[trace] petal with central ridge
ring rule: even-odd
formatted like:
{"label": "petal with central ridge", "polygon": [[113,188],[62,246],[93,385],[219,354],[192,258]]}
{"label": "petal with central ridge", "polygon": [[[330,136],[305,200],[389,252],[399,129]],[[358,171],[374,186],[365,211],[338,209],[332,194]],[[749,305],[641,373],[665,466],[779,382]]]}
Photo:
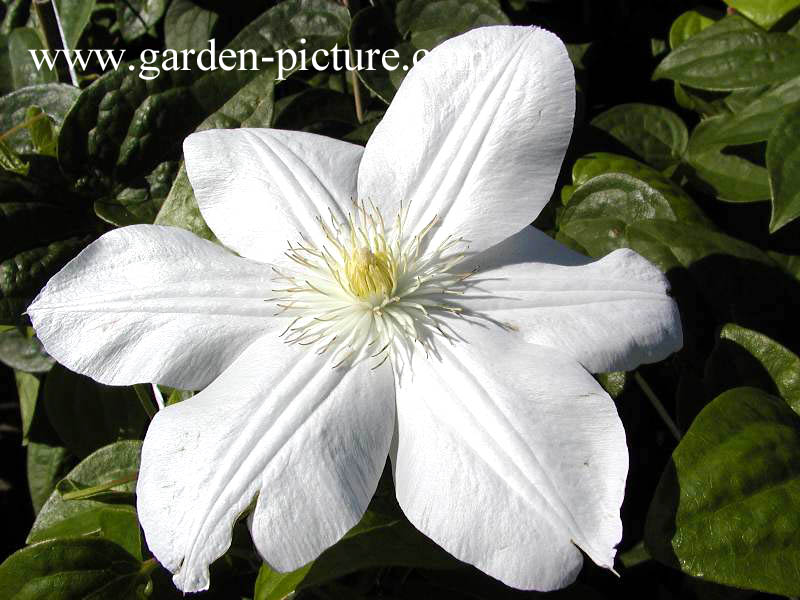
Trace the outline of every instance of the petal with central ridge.
{"label": "petal with central ridge", "polygon": [[441,360],[415,360],[411,371],[403,374],[397,393],[397,426],[392,453],[397,498],[406,515],[415,526],[456,557],[515,588],[546,591],[563,587],[573,581],[583,564],[579,546],[599,565],[610,568],[622,533],[619,510],[623,498],[628,462],[625,434],[613,402],[589,373],[572,359],[552,349],[530,345],[513,334],[461,323],[453,326],[466,341],[440,347]]}
{"label": "petal with central ridge", "polygon": [[86,248],[48,283],[28,309],[35,330],[49,353],[70,369],[112,386],[151,382],[187,389],[199,389],[219,375],[247,346],[279,325],[271,318],[276,309],[265,301],[272,293],[271,271],[268,266],[238,257],[223,248],[178,228],[147,225],[136,225],[111,231]]}
{"label": "petal with central ridge", "polygon": [[195,397],[160,411],[151,423],[144,442],[137,491],[138,514],[150,549],[164,566],[173,571],[175,584],[186,593],[209,587],[208,566],[229,548],[234,521],[257,499],[251,521],[252,536],[263,559],[279,571],[293,570],[312,560],[337,541],[361,518],[374,491],[386,460],[395,420],[393,379],[389,367],[372,371],[363,363],[350,369],[333,369],[323,359],[303,346],[283,344],[277,336],[268,336],[254,343],[215,381]]}
{"label": "petal with central ridge", "polygon": [[401,205],[409,209],[405,230],[413,234],[437,216],[442,220],[428,240],[428,247],[435,248],[448,236],[463,237],[477,253],[516,233],[521,225],[532,222],[550,198],[572,132],[575,104],[574,71],[563,43],[552,33],[534,27],[481,27],[442,43],[410,70],[382,120],[367,143],[358,177],[359,199],[376,203],[386,216],[396,214]]}
{"label": "petal with central ridge", "polygon": [[677,304],[669,294],[669,282],[660,270],[633,250],[619,249],[596,261],[584,257],[578,263],[575,253],[541,233],[529,228],[474,258],[482,269],[473,279],[469,292],[454,302],[469,312],[479,314],[519,331],[528,342],[557,349],[573,357],[592,373],[634,369],[641,364],[660,361],[681,348],[683,343],[681,320]]}
{"label": "petal with central ridge", "polygon": [[315,219],[319,217],[328,220],[332,212],[341,223],[345,221],[356,194],[356,175],[363,150],[360,146],[310,133],[269,129],[239,129],[235,130],[209,130],[191,135],[183,142],[187,172],[204,219],[222,243],[245,257],[265,262],[276,261],[286,250],[288,241],[295,243],[302,236],[321,249],[325,240]]}

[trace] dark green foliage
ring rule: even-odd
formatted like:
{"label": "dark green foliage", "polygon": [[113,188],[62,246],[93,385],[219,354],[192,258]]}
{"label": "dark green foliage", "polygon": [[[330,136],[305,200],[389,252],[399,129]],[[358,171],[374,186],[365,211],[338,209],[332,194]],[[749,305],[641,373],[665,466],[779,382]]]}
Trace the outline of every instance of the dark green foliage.
{"label": "dark green foliage", "polygon": [[[58,0],[70,48],[126,50],[121,69],[78,68],[79,88],[59,81],[56,72],[35,69],[28,50],[46,47],[29,0],[0,0],[0,356],[4,402],[15,410],[0,413],[1,441],[27,453],[27,463],[3,447],[0,499],[15,498],[26,512],[3,509],[11,554],[0,558],[0,598],[180,599],[167,572],[152,559],[139,525],[134,501],[139,454],[149,418],[132,388],[109,388],[69,371],[46,356],[24,311],[48,279],[95,238],[111,228],[143,222],[180,227],[216,242],[198,208],[182,162],[182,141],[193,131],[215,128],[272,127],[307,131],[365,144],[401,85],[406,72],[378,69],[347,73],[292,70],[279,82],[275,66],[243,71],[162,70],[156,78],[138,58],[142,50],[202,50],[215,38],[218,49],[255,50],[260,61],[285,48],[395,49],[401,63],[472,27],[497,24],[542,25],[566,41],[578,83],[578,109],[573,137],[552,199],[535,224],[577,251],[598,258],[627,246],[656,264],[669,278],[684,324],[684,350],[635,373],[601,373],[597,378],[616,402],[628,436],[631,466],[624,507],[619,580],[587,562],[576,583],[552,598],[739,598],[800,595],[800,252],[800,0],[735,0],[694,2],[479,0],[296,0],[245,2],[198,0]],[[395,500],[388,468],[367,513],[342,541],[296,572],[279,574],[261,561],[240,521],[230,551],[212,566],[212,588],[197,598],[276,600],[280,598],[413,599],[531,599],[544,594],[512,590],[450,556],[410,525]],[[684,435],[678,443],[647,401],[645,379]],[[176,389],[169,398],[184,400],[190,395]]]}

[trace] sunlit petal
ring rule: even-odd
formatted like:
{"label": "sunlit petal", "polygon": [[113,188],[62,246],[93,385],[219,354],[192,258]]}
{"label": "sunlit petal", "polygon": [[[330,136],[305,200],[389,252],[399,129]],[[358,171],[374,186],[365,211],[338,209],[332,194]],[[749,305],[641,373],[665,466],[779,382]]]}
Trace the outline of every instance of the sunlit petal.
{"label": "sunlit petal", "polygon": [[148,545],[160,562],[175,573],[174,581],[183,592],[202,590],[209,586],[208,566],[229,548],[233,523],[258,496],[251,524],[254,542],[266,561],[279,570],[293,570],[313,559],[336,541],[360,519],[375,489],[386,458],[394,424],[394,391],[390,368],[372,371],[364,365],[349,369],[332,369],[326,361],[300,346],[283,344],[276,336],[267,336],[247,349],[219,378],[197,396],[159,412],[149,427],[142,451],[142,465],[137,487],[138,511]]}
{"label": "sunlit petal", "polygon": [[363,147],[310,133],[266,129],[239,129],[235,130],[208,130],[189,136],[184,143],[187,172],[204,219],[217,236],[225,245],[246,257],[263,261],[274,261],[286,251],[288,241],[296,242],[303,237],[321,245],[323,240],[316,218],[328,219],[331,213],[344,222],[356,193],[356,175]]}
{"label": "sunlit petal", "polygon": [[358,178],[359,197],[373,202],[391,215],[404,206],[408,210],[406,230],[413,233],[437,216],[442,221],[427,245],[434,248],[450,235],[466,238],[476,253],[519,231],[520,225],[532,222],[551,196],[574,124],[575,90],[573,68],[562,42],[554,35],[538,28],[514,27],[487,27],[477,29],[442,43],[411,70],[367,145]]}
{"label": "sunlit petal", "polygon": [[623,496],[628,463],[624,431],[612,401],[587,371],[559,351],[527,344],[510,333],[487,333],[480,325],[460,327],[459,332],[469,341],[441,346],[441,359],[414,361],[413,369],[402,377],[397,394],[397,428],[392,453],[398,501],[413,524],[456,557],[517,588],[547,590],[563,587],[573,581],[583,563],[579,547],[598,564],[610,569],[622,531],[619,510]]}
{"label": "sunlit petal", "polygon": [[115,229],[104,235],[82,252],[51,280],[27,310],[38,336],[49,353],[68,368],[107,384],[118,385],[151,382],[187,389],[199,389],[216,377],[253,341],[279,325],[271,318],[276,309],[264,301],[271,295],[271,272],[268,266],[238,257],[223,248],[178,228],[145,225]]}

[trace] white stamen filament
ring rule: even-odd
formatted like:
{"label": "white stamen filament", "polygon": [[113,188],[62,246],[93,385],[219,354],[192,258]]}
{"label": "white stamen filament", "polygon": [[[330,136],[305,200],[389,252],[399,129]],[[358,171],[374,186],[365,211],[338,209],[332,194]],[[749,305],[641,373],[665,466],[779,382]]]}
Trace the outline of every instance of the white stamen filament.
{"label": "white stamen filament", "polygon": [[405,213],[401,211],[388,231],[382,216],[373,205],[370,212],[363,203],[357,203],[345,223],[340,223],[331,212],[329,224],[317,217],[321,230],[330,245],[319,248],[306,239],[296,244],[289,243],[286,255],[294,265],[275,269],[277,286],[273,291],[278,313],[291,319],[282,336],[287,343],[314,347],[318,355],[329,354],[334,368],[363,360],[374,361],[373,369],[404,356],[410,358],[417,343],[429,354],[436,335],[451,340],[442,317],[460,315],[462,309],[443,300],[448,295],[462,295],[467,287],[466,281],[473,273],[452,273],[452,269],[464,259],[464,253],[457,248],[467,245],[462,239],[450,236],[434,249],[425,249],[424,241],[439,221],[436,217],[414,236],[405,239],[403,232]]}

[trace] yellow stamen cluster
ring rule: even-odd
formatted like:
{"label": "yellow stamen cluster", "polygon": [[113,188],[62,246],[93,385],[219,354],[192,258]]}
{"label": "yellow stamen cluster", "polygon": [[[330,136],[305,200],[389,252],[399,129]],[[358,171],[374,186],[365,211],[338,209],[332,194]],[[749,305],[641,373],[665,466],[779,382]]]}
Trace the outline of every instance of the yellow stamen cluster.
{"label": "yellow stamen cluster", "polygon": [[388,253],[380,251],[373,253],[369,247],[361,247],[354,250],[345,260],[344,271],[351,291],[360,298],[365,300],[377,296],[392,296],[396,285],[396,267]]}
{"label": "yellow stamen cluster", "polygon": [[454,273],[452,268],[463,262],[464,254],[455,249],[466,245],[460,238],[448,237],[436,246],[428,247],[427,239],[438,223],[437,217],[410,237],[404,234],[405,213],[401,210],[391,227],[387,227],[377,207],[357,203],[345,220],[331,214],[329,221],[317,218],[321,232],[316,245],[306,238],[297,244],[290,244],[286,255],[292,264],[276,269],[275,301],[281,315],[292,317],[281,335],[288,343],[314,347],[317,353],[332,356],[333,367],[365,360],[375,360],[375,368],[402,355],[409,357],[418,344],[428,353],[434,350],[433,341],[437,336],[449,339],[447,319],[461,315],[463,309],[448,299],[464,294],[471,273]]}

